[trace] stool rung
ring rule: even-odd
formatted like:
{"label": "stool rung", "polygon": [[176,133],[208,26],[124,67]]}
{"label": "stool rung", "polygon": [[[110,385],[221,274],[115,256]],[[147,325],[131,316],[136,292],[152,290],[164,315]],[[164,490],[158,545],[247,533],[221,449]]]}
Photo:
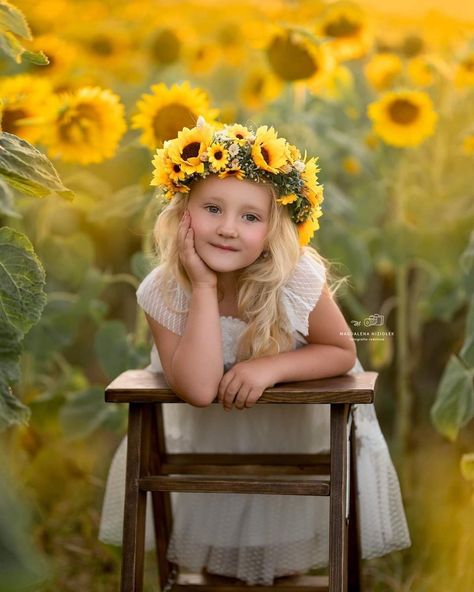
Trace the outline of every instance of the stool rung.
{"label": "stool rung", "polygon": [[203,475],[247,475],[251,476],[288,475],[330,475],[330,454],[238,454],[194,453],[190,454],[182,453],[169,453],[164,456],[164,460],[160,470],[161,475],[169,474],[180,475],[192,474]]}
{"label": "stool rung", "polygon": [[328,592],[329,589],[327,576],[313,576],[309,575],[295,576],[275,580],[273,586],[255,585],[248,585],[233,578],[229,578],[218,576],[211,574],[192,574],[180,573],[169,591],[174,592],[202,592],[215,589],[221,592],[262,592],[276,589],[280,592]]}
{"label": "stool rung", "polygon": [[330,486],[328,481],[319,480],[305,481],[283,481],[273,480],[257,481],[253,479],[245,479],[190,477],[149,476],[138,479],[139,489],[150,491],[208,492],[225,493],[259,493],[263,494],[329,496],[330,492]]}

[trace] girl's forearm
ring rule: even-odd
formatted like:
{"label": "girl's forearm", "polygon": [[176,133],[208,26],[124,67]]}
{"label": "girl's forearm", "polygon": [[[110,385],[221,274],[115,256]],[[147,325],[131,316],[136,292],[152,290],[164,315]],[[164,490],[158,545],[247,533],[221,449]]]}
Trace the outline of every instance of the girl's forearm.
{"label": "girl's forearm", "polygon": [[193,287],[185,329],[178,346],[173,356],[171,367],[174,383],[177,392],[186,402],[199,406],[204,406],[210,404],[216,396],[224,368],[221,338],[221,330],[216,287],[208,286]]}
{"label": "girl's forearm", "polygon": [[298,349],[274,355],[267,358],[273,363],[274,371],[275,383],[309,380],[313,380],[341,375],[351,370],[356,361],[357,355],[355,346],[346,348],[332,345],[316,344],[308,344]]}

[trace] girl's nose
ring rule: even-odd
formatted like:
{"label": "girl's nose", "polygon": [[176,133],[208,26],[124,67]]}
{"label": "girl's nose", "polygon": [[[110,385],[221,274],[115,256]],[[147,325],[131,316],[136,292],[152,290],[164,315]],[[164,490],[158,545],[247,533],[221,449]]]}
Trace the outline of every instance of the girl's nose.
{"label": "girl's nose", "polygon": [[236,237],[237,235],[237,230],[234,223],[230,220],[223,220],[218,229],[218,234],[223,236]]}

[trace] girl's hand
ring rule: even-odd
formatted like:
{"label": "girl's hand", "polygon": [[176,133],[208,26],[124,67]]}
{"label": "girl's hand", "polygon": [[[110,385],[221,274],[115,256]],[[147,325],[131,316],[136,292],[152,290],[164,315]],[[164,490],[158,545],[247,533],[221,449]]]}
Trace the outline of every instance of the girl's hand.
{"label": "girl's hand", "polygon": [[178,227],[178,247],[180,259],[188,274],[190,280],[193,287],[202,286],[217,286],[217,275],[212,269],[208,267],[195,250],[194,241],[194,232],[191,226],[191,217],[187,209],[185,211]]}
{"label": "girl's hand", "polygon": [[269,387],[274,386],[275,381],[273,373],[275,360],[270,357],[264,357],[236,363],[229,371],[225,373],[221,380],[218,391],[218,401],[222,403],[225,410],[231,410],[234,403],[236,408],[240,410],[246,408],[252,407],[261,396],[264,390]]}

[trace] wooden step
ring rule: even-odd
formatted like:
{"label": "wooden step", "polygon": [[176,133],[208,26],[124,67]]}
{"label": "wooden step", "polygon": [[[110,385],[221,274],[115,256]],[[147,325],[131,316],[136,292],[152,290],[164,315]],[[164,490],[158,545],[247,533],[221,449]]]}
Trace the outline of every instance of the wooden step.
{"label": "wooden step", "polygon": [[137,479],[141,490],[154,491],[199,492],[234,493],[255,493],[281,495],[291,495],[330,496],[330,486],[328,481],[318,480],[304,481],[274,480],[262,478],[258,480],[250,478],[237,478],[183,477],[151,476]]}

